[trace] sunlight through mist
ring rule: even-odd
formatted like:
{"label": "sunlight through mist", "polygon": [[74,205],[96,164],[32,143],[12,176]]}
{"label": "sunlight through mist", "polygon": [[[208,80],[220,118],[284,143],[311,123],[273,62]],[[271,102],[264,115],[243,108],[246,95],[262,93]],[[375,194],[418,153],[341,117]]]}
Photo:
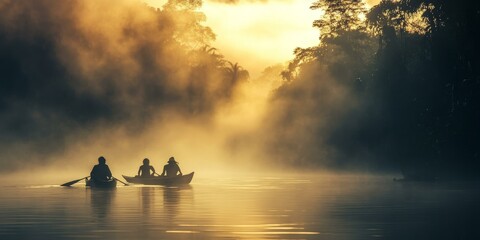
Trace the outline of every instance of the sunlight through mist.
{"label": "sunlight through mist", "polygon": [[[310,10],[311,1],[298,0],[286,1],[249,1],[230,4],[206,0],[200,10],[207,15],[206,25],[212,28],[216,35],[216,40],[213,44],[222,54],[245,67],[253,77],[258,76],[264,68],[279,63],[283,63],[293,58],[293,50],[297,47],[306,47],[318,45],[318,31],[312,27],[312,22],[319,17],[319,12]],[[149,4],[155,7],[161,7],[166,0],[144,0]]]}

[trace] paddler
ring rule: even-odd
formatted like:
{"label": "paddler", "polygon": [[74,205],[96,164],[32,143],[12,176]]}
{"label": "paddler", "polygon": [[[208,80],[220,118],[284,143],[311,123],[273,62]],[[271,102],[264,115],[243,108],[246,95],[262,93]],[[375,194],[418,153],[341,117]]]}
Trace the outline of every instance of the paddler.
{"label": "paddler", "polygon": [[108,181],[112,179],[112,174],[108,166],[107,164],[106,166],[106,159],[102,156],[101,155],[98,159],[98,164],[94,166],[90,174],[91,179],[92,179],[95,181]]}
{"label": "paddler", "polygon": [[[170,157],[168,161],[168,164],[164,165],[163,171],[161,175],[162,176],[166,176],[168,177],[180,175],[180,176],[183,175],[178,165],[178,162],[175,161],[174,157]],[[180,174],[177,174],[178,173]]]}
{"label": "paddler", "polygon": [[140,166],[137,175],[141,177],[150,177],[154,175],[156,173],[154,167],[149,164],[150,162],[151,161],[147,158],[146,157],[143,161],[143,165]]}

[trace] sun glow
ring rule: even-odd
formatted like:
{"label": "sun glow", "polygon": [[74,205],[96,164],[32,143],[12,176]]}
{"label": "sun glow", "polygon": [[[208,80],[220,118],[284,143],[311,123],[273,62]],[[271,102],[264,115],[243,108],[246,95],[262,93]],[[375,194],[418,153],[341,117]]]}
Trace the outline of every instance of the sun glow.
{"label": "sun glow", "polygon": [[263,3],[261,2],[256,3],[250,2],[242,3],[238,5],[232,5],[217,3],[205,3],[203,10],[207,16],[207,24],[212,27],[217,34],[217,40],[216,45],[227,57],[239,62],[255,76],[266,67],[273,64],[285,62],[293,58],[293,50],[297,47],[304,47],[313,46],[318,44],[318,31],[312,27],[312,22],[318,17],[316,12],[309,9],[309,3],[303,0],[296,1],[271,1]]}
{"label": "sun glow", "polygon": [[[253,78],[257,76],[268,66],[288,61],[293,58],[293,50],[297,47],[306,47],[318,45],[319,32],[312,26],[312,22],[319,17],[319,12],[308,9],[311,2],[303,0],[279,1],[246,1],[235,4],[228,4],[205,0],[201,10],[207,17],[206,23],[216,34],[216,40],[212,45],[216,48],[228,59],[241,65],[248,70]],[[165,0],[143,0],[155,7],[160,7],[164,4]]]}

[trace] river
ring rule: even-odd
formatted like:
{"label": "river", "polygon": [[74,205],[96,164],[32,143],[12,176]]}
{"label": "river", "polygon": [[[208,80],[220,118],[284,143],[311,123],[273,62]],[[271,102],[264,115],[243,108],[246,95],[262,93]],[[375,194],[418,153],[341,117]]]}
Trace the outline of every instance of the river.
{"label": "river", "polygon": [[390,177],[325,175],[291,176],[273,175],[269,176],[194,178],[190,185],[179,187],[147,186],[120,186],[112,190],[88,189],[81,182],[71,187],[60,187],[55,185],[27,186],[0,186],[0,239],[473,239],[479,239],[480,192],[477,184],[469,182],[409,183],[394,182]]}

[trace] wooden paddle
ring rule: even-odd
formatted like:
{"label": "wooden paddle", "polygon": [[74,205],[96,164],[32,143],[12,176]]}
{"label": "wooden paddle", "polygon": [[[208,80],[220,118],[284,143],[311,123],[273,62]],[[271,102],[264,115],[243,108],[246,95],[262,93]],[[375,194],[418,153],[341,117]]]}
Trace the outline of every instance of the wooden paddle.
{"label": "wooden paddle", "polygon": [[70,186],[80,181],[89,178],[87,177],[89,176],[85,177],[75,180],[59,185],[61,186]]}
{"label": "wooden paddle", "polygon": [[113,178],[113,179],[125,185],[126,186],[130,185],[114,177]]}

